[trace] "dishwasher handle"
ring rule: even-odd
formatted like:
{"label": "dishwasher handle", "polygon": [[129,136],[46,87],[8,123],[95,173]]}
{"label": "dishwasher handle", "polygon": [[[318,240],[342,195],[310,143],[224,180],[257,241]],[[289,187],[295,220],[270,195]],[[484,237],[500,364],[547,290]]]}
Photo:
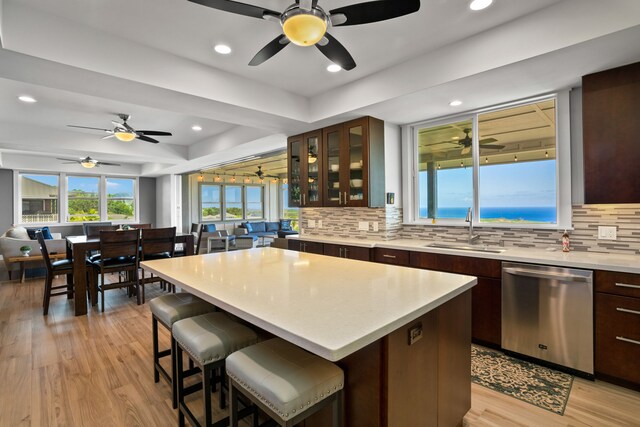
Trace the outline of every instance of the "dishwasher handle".
{"label": "dishwasher handle", "polygon": [[503,268],[503,272],[514,275],[546,279],[555,280],[561,279],[565,281],[580,282],[589,282],[591,278],[579,275],[575,275],[564,273],[542,272],[540,271],[521,268]]}

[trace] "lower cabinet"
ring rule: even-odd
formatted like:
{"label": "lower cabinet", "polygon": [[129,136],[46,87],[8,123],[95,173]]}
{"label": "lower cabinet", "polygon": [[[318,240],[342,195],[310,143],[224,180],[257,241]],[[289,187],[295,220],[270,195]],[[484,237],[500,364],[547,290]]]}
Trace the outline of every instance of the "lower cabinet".
{"label": "lower cabinet", "polygon": [[410,252],[406,250],[402,250],[382,248],[374,248],[374,261],[380,263],[390,264],[402,266],[409,266],[410,258]]}
{"label": "lower cabinet", "polygon": [[596,377],[611,382],[635,389],[640,391],[640,276],[631,274],[596,271],[595,278],[595,365]]}
{"label": "lower cabinet", "polygon": [[343,245],[323,243],[323,254],[325,255],[364,261],[371,261],[371,250],[370,248],[347,245]]}
{"label": "lower cabinet", "polygon": [[412,267],[469,275],[478,277],[478,283],[472,290],[472,341],[482,345],[497,348],[501,348],[501,261],[481,258],[438,254],[422,252],[410,252],[410,263]]}
{"label": "lower cabinet", "polygon": [[291,239],[289,243],[289,249],[302,252],[318,254],[323,255],[323,244],[318,242],[303,241],[296,239]]}

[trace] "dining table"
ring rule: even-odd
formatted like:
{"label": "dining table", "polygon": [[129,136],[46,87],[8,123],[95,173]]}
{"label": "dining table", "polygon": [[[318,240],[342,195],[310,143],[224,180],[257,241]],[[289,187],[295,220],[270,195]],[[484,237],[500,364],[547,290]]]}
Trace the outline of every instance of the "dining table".
{"label": "dining table", "polygon": [[[73,275],[68,275],[67,282],[75,287],[74,312],[76,316],[86,315],[88,311],[86,294],[88,285],[87,280],[87,252],[96,251],[100,249],[100,237],[89,237],[85,235],[80,236],[70,236],[66,237],[67,247],[66,251],[67,259],[73,259]],[[185,256],[194,255],[194,237],[192,233],[176,234],[176,242],[185,245]],[[90,289],[90,295],[89,299],[92,306],[97,304],[97,294],[94,289]]]}

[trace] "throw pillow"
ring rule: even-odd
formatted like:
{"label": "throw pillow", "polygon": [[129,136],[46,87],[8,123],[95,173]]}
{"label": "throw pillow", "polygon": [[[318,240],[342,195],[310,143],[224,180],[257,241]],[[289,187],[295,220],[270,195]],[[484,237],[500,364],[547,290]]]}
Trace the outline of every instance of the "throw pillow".
{"label": "throw pillow", "polygon": [[43,236],[45,240],[52,240],[53,238],[53,237],[48,226],[46,226],[41,229]]}
{"label": "throw pillow", "polygon": [[6,236],[11,238],[23,240],[30,240],[29,235],[26,229],[26,228],[18,226],[10,229],[6,232]]}
{"label": "throw pillow", "polygon": [[256,232],[265,232],[266,230],[266,226],[264,221],[260,221],[262,222],[257,222],[251,223],[253,231]]}
{"label": "throw pillow", "polygon": [[246,228],[248,233],[250,233],[254,232],[253,224],[247,222],[247,223],[244,224],[245,228]]}
{"label": "throw pillow", "polygon": [[289,231],[292,230],[291,224],[291,220],[287,220],[283,219],[281,220],[280,221],[280,229],[285,231]]}
{"label": "throw pillow", "polygon": [[216,231],[216,225],[214,224],[204,224],[203,227],[203,232],[212,232]]}
{"label": "throw pillow", "polygon": [[265,232],[271,232],[278,231],[279,229],[279,223],[277,222],[266,222]]}

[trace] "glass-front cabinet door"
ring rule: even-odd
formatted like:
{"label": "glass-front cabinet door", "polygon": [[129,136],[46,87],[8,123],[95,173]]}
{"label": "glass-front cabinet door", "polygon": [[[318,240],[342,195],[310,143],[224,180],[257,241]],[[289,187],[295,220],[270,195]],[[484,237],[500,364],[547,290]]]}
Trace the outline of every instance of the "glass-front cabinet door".
{"label": "glass-front cabinet door", "polygon": [[343,129],[343,125],[338,125],[323,129],[324,151],[324,202],[324,206],[341,206],[345,204],[346,196],[348,188],[341,184],[342,151]]}
{"label": "glass-front cabinet door", "polygon": [[303,168],[303,179],[302,206],[322,206],[322,167],[323,163],[322,158],[322,149],[321,147],[322,131],[316,131],[304,135],[304,141],[302,158]]}
{"label": "glass-front cabinet door", "polygon": [[344,183],[346,188],[348,188],[346,195],[346,205],[351,206],[367,206],[368,180],[367,147],[366,143],[368,139],[367,130],[367,123],[366,119],[359,119],[343,124],[344,138],[345,158],[343,162],[344,167],[347,172]]}
{"label": "glass-front cabinet door", "polygon": [[289,163],[288,165],[289,193],[288,197],[289,199],[289,206],[296,207],[301,207],[301,194],[302,170],[301,157],[303,141],[302,135],[298,136],[288,138],[288,159]]}

